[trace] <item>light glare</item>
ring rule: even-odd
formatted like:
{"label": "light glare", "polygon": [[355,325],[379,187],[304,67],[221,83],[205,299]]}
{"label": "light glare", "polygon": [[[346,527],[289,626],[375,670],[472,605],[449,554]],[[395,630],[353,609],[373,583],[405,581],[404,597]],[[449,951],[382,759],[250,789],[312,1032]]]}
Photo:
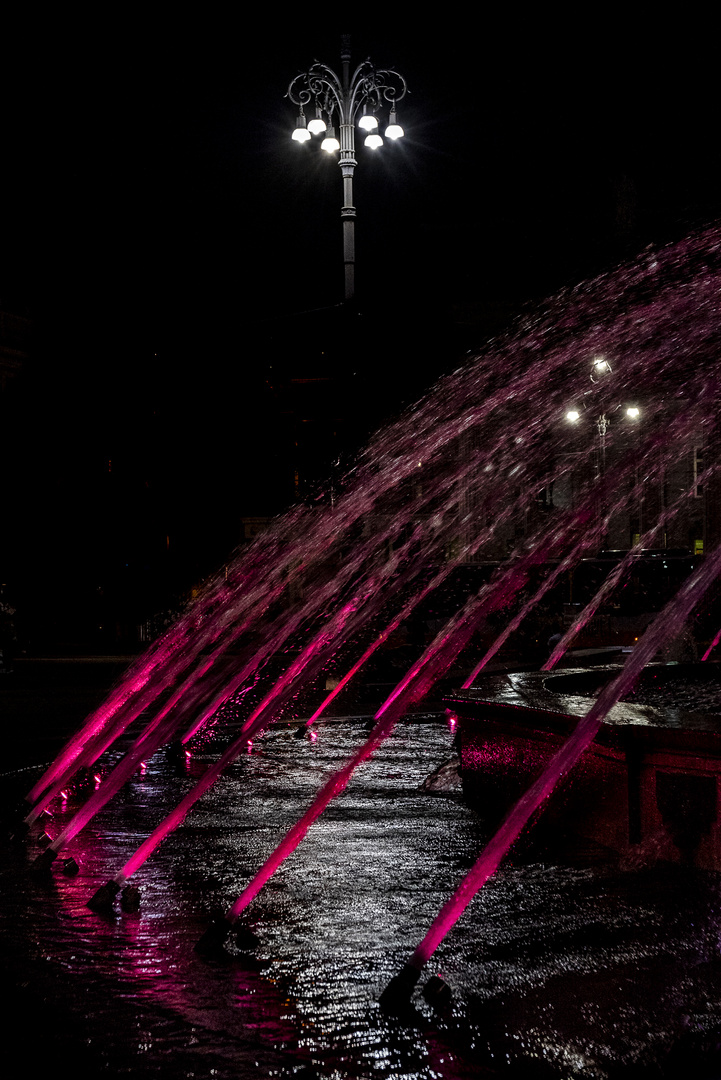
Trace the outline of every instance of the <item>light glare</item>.
{"label": "light glare", "polygon": [[390,113],[388,126],[386,127],[385,134],[388,139],[395,140],[404,136],[403,128],[398,124],[396,110],[393,108]]}
{"label": "light glare", "polygon": [[332,129],[322,143],[321,148],[327,152],[332,153],[340,149],[340,144],[338,140],[334,135]]}

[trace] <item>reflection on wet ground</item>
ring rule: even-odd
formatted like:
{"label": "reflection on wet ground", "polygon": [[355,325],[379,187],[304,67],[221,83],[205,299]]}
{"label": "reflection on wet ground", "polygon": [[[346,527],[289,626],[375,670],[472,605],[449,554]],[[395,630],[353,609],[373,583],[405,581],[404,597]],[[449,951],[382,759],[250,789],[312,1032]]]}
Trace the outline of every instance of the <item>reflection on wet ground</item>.
{"label": "reflection on wet ground", "polygon": [[[414,1011],[398,1019],[383,1015],[376,1001],[477,854],[486,835],[484,823],[455,792],[431,795],[418,790],[424,778],[452,755],[452,733],[441,714],[407,719],[310,831],[307,838],[255,900],[248,914],[261,943],[253,956],[237,954],[226,962],[201,960],[192,950],[213,911],[226,908],[313,796],[325,776],[343,762],[363,738],[365,717],[337,718],[320,728],[317,741],[297,740],[291,727],[273,729],[236,763],[137,875],[143,898],[140,913],[99,917],[84,904],[190,787],[214,752],[210,746],[179,775],[167,752],[160,752],[68,850],[82,864],[79,876],[32,880],[26,869],[39,850],[34,842],[13,846],[2,866],[2,921],[9,970],[17,988],[15,1020],[32,1019],[38,1037],[26,1047],[26,1065],[73,1060],[75,1075],[192,1077],[457,1078],[488,1075],[582,1077],[718,1075],[721,1032],[721,891],[718,875],[669,866],[624,873],[596,849],[539,850],[531,831],[471,905],[430,966],[454,987],[454,1004],[446,1015],[436,1015],[418,994]],[[74,806],[54,806],[53,834]],[[22,791],[32,777],[14,778]]]}

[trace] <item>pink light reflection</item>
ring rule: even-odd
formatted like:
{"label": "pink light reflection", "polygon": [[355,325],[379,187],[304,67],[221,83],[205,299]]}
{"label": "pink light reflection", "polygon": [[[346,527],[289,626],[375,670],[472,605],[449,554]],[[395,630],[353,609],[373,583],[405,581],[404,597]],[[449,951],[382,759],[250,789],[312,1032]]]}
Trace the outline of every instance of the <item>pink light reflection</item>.
{"label": "pink light reflection", "polygon": [[[196,801],[208,790],[226,768],[247,745],[253,746],[249,736],[256,734],[272,721],[273,713],[291,691],[298,676],[305,671],[314,659],[322,660],[326,648],[342,631],[351,615],[357,613],[358,599],[346,603],[330,620],[327,627],[316,635],[241,727],[240,735],[226,750],[218,761],[210,765],[197,784],[141,845],[114,879],[117,884],[123,885],[152,853],[156,848],[183,820]],[[368,591],[372,596],[374,582],[371,577],[368,584]]]}
{"label": "pink light reflection", "polygon": [[[287,833],[227,913],[227,918],[233,922],[251,902],[277,869],[302,841],[310,827],[334,798],[344,790],[357,767],[372,755],[390,733],[399,717],[403,715],[412,704],[426,694],[435,680],[445,671],[468,642],[485,608],[484,601],[491,586],[484,586],[444,627],[391,693],[375,715],[376,724],[365,743],[359,748],[344,767],[331,776],[321,789],[306,812]],[[526,582],[527,575],[515,567],[503,572],[496,586],[494,598],[498,603],[507,594],[503,586],[516,591]],[[536,557],[535,552],[526,558]]]}

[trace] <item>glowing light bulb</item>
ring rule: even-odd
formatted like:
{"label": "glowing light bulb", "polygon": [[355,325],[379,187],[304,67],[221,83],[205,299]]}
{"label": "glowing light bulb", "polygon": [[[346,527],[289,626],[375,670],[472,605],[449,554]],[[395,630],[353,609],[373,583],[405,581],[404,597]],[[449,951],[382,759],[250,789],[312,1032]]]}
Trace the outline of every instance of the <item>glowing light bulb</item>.
{"label": "glowing light bulb", "polygon": [[385,130],[385,137],[394,141],[404,136],[404,129],[398,124],[395,109],[392,109],[390,113],[389,123]]}
{"label": "glowing light bulb", "polygon": [[604,357],[598,357],[593,360],[593,372],[591,376],[592,381],[595,381],[594,376],[597,377],[603,376],[612,371],[610,363]]}
{"label": "glowing light bulb", "polygon": [[304,114],[301,112],[297,118],[296,127],[292,134],[292,139],[301,143],[307,141],[311,138],[311,133],[308,131]]}
{"label": "glowing light bulb", "polygon": [[334,133],[333,128],[331,128],[322,143],[321,148],[328,153],[332,153],[340,149],[340,144]]}
{"label": "glowing light bulb", "polygon": [[365,113],[360,118],[357,125],[363,130],[370,132],[376,131],[378,124],[377,118],[373,114],[369,114]]}

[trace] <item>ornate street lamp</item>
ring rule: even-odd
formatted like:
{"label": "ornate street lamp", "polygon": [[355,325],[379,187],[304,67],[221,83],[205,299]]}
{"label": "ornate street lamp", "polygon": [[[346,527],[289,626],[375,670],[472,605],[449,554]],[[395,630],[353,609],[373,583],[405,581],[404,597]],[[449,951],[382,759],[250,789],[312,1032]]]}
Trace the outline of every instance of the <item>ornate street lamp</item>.
{"label": "ornate street lamp", "polygon": [[[292,139],[301,142],[309,141],[313,135],[324,135],[322,149],[330,153],[340,150],[339,159],[343,181],[343,202],[341,211],[346,301],[353,299],[355,288],[355,222],[356,212],[353,199],[353,176],[357,162],[355,156],[355,121],[365,134],[364,145],[374,150],[384,143],[378,131],[378,113],[389,106],[389,121],[384,133],[387,139],[396,140],[405,134],[398,122],[396,105],[407,93],[406,80],[395,70],[376,69],[368,58],[350,74],[350,36],[343,35],[341,41],[342,73],[340,77],[328,66],[317,61],[305,72],[295,77],[289,86],[287,96],[300,109]],[[314,118],[307,122],[304,109],[311,104]],[[334,133],[337,124],[340,140]]]}

